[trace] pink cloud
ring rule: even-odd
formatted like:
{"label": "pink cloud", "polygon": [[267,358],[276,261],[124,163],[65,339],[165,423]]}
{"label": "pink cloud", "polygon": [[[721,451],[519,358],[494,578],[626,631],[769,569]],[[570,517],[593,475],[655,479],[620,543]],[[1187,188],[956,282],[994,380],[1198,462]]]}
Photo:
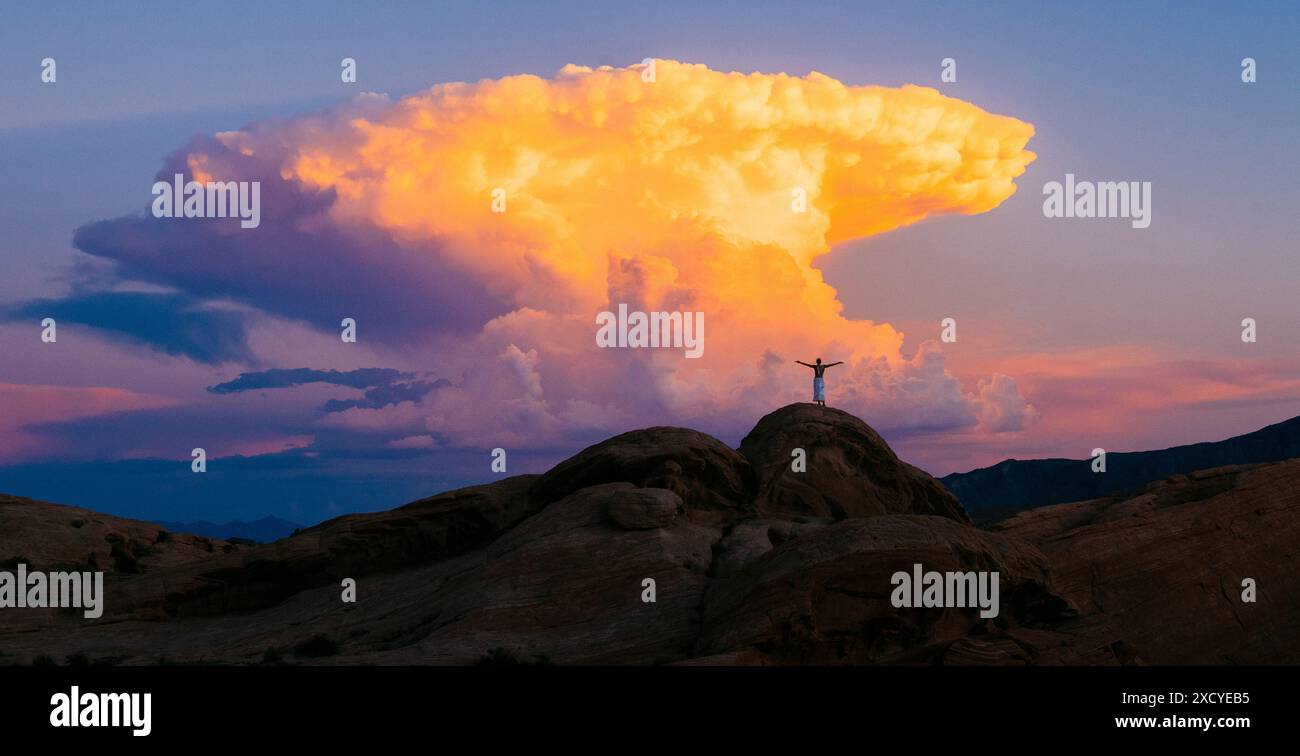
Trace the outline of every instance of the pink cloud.
{"label": "pink cloud", "polygon": [[33,459],[61,450],[55,441],[24,430],[30,425],[74,420],[135,410],[171,407],[182,403],[174,398],[138,393],[123,388],[43,386],[0,383],[0,462],[11,463]]}

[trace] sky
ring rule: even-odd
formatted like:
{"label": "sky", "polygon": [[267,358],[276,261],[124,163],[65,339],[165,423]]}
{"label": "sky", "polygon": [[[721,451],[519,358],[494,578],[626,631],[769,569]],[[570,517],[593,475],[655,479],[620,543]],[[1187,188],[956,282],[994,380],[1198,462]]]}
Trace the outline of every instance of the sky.
{"label": "sky", "polygon": [[[657,423],[696,427],[734,445],[768,410],[809,398],[810,372],[793,361],[846,361],[827,373],[828,402],[865,418],[907,460],[939,476],[1013,458],[1072,457],[1228,438],[1300,414],[1299,240],[1300,7],[1293,3],[906,4],[670,3],[276,4],[231,2],[213,9],[151,3],[6,9],[0,43],[0,491],[148,519],[224,521],[274,515],[307,525],[345,512],[383,509],[454,487],[496,479],[491,450],[506,449],[508,474],[540,471],[601,438]],[[152,218],[152,183],[174,175],[261,182],[262,225],[249,230],[232,220]],[[599,349],[594,316],[623,302],[635,309],[704,313],[705,356],[692,360],[676,349]],[[1082,180],[1151,182],[1151,227],[1136,230],[1126,219],[1044,217],[1043,186],[1068,174]],[[356,318],[357,343],[340,340],[341,318]],[[356,60],[356,83],[340,81],[340,60]],[[191,472],[194,447],[208,452],[207,473]],[[44,317],[57,320],[57,342],[41,341]],[[42,83],[42,59],[56,60],[57,81]],[[1256,82],[1241,81],[1244,57],[1256,59]],[[956,321],[956,341],[941,341],[943,318]],[[1256,320],[1257,341],[1241,340],[1246,317]],[[492,212],[493,188],[504,189],[505,212]],[[955,60],[956,81],[941,80],[944,58]],[[794,212],[792,189],[805,191],[805,212]]]}

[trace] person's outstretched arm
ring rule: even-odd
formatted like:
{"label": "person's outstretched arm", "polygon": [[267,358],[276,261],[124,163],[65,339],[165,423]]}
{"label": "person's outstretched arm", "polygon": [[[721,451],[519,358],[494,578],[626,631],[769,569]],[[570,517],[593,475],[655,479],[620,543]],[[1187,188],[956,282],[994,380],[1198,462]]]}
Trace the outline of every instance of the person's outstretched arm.
{"label": "person's outstretched arm", "polygon": [[814,368],[814,365],[813,365],[796,360],[796,363],[807,367]]}
{"label": "person's outstretched arm", "polygon": [[827,367],[832,367],[838,365],[844,364],[843,361],[839,361],[831,363],[830,363],[824,366]]}

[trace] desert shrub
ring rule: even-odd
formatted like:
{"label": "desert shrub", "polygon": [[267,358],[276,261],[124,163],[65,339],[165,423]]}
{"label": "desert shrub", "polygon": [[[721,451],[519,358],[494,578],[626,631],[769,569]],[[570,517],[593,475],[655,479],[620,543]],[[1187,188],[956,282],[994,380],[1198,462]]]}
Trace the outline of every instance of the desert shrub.
{"label": "desert shrub", "polygon": [[131,554],[119,543],[112,543],[110,554],[114,570],[125,573],[139,573],[139,568],[137,559]]}

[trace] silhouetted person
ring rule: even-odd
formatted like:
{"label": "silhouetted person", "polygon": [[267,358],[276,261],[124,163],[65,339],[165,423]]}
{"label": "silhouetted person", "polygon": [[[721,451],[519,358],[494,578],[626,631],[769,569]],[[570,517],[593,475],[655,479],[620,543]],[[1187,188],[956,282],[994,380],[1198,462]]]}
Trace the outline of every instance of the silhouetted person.
{"label": "silhouetted person", "polygon": [[814,370],[813,390],[814,402],[822,406],[826,406],[825,402],[824,381],[824,372],[827,368],[842,364],[842,361],[827,364],[823,364],[820,357],[816,359],[816,364],[810,364],[795,360],[797,364],[801,364]]}

